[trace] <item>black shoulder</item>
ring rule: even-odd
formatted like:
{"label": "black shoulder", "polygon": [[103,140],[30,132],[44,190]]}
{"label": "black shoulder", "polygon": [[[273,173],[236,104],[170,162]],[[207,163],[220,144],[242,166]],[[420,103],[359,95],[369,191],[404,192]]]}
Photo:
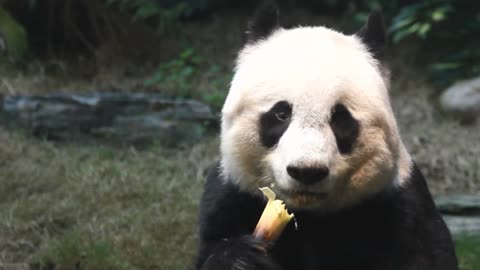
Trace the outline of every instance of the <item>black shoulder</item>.
{"label": "black shoulder", "polygon": [[417,165],[413,162],[411,173],[403,188],[402,196],[405,204],[404,213],[404,225],[415,239],[411,239],[411,243],[423,243],[415,247],[417,256],[421,256],[420,260],[430,262],[432,269],[457,269],[457,260],[451,234],[435,204],[432,196],[428,188],[427,182]]}

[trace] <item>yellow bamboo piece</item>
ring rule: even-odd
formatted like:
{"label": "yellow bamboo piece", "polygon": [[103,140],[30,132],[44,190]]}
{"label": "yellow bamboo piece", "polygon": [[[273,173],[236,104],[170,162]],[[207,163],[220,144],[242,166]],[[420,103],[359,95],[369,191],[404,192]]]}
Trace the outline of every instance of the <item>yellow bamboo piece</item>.
{"label": "yellow bamboo piece", "polygon": [[267,242],[267,243],[271,243],[275,241],[280,235],[283,231],[286,226],[289,222],[294,216],[293,214],[289,214],[286,209],[283,201],[274,199],[276,198],[275,193],[268,187],[259,188],[268,199],[267,204],[254,231],[254,236]]}

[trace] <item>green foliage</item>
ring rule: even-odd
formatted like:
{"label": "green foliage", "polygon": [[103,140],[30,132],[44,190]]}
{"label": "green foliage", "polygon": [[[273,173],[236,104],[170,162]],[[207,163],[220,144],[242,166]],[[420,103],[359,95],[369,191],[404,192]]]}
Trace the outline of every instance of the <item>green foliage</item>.
{"label": "green foliage", "polygon": [[7,36],[8,42],[14,45],[9,45],[9,53],[13,59],[20,58],[27,51],[26,41],[27,35],[32,45],[31,49],[38,54],[60,55],[73,52],[78,53],[83,51],[93,54],[105,42],[116,40],[126,34],[129,28],[125,26],[125,15],[138,24],[142,24],[146,27],[155,28],[162,34],[176,34],[180,32],[181,19],[204,5],[207,0],[200,0],[198,4],[193,0],[171,0],[167,1],[147,0],[125,0],[45,1],[33,0],[15,1],[2,1],[0,13],[0,32],[3,37]]}
{"label": "green foliage", "polygon": [[364,24],[368,17],[371,11],[378,9],[382,10],[387,21],[391,18],[396,15],[402,4],[400,0],[386,1],[388,0],[363,0],[359,1],[356,1],[351,10],[346,10],[346,16],[353,19],[353,21],[358,27]]}
{"label": "green foliage", "polygon": [[228,90],[228,86],[232,78],[232,74],[226,74],[222,73],[222,68],[218,65],[212,65],[206,73],[207,80],[209,78],[210,85],[209,89],[205,89],[202,93],[201,99],[208,104],[219,110],[223,104],[225,100]]}
{"label": "green foliage", "polygon": [[434,82],[440,85],[446,85],[458,80],[474,76],[478,76],[480,72],[480,41],[478,37],[480,34],[480,16],[478,16],[478,11],[480,7],[480,3],[474,2],[465,3],[465,1],[441,0],[432,0],[408,5],[402,8],[394,18],[389,29],[392,34],[395,44],[408,37],[418,38],[424,42],[425,48],[431,51],[432,47],[443,54],[436,62],[431,65],[430,70]]}
{"label": "green foliage", "polygon": [[163,89],[167,89],[166,92],[182,98],[197,98],[217,108],[221,106],[226,96],[228,83],[231,81],[231,75],[225,73],[224,69],[219,65],[213,65],[209,66],[204,57],[200,55],[192,48],[186,48],[175,58],[167,62],[160,64],[153,76],[145,81],[145,86],[153,86],[158,85]]}
{"label": "green foliage", "polygon": [[153,76],[153,77],[145,81],[145,86],[150,86],[160,84],[169,88],[175,89],[179,96],[183,97],[188,96],[188,94],[193,87],[195,75],[198,71],[199,66],[203,60],[192,48],[187,48],[176,58],[160,65],[157,71]]}
{"label": "green foliage", "polygon": [[[480,7],[480,2],[476,1],[435,0],[417,1],[395,0],[391,1],[383,0],[362,0],[356,1],[331,0],[322,2],[326,5],[328,10],[342,10],[346,18],[359,26],[365,22],[370,11],[378,8],[382,9],[386,19],[394,45],[407,38],[418,39],[423,45],[426,52],[436,56],[435,60],[430,67],[430,74],[434,83],[443,86],[450,84],[455,81],[479,75],[480,71],[480,32],[480,17],[478,11]],[[304,0],[301,2],[316,2],[309,0]]]}
{"label": "green foliage", "polygon": [[146,0],[105,0],[107,5],[111,6],[116,5],[121,9],[128,12],[132,13],[132,19],[135,20],[156,19],[159,31],[164,32],[172,33],[178,30],[180,26],[179,21],[179,17],[187,10],[188,6],[184,3],[181,2],[171,7],[165,7],[160,5],[158,1]]}
{"label": "green foliage", "polygon": [[10,14],[1,7],[0,8],[0,35],[4,40],[6,47],[6,52],[10,60],[17,61],[21,60],[26,54],[28,50],[28,45],[27,34],[23,26],[18,23]]}
{"label": "green foliage", "polygon": [[125,10],[133,11],[135,16],[142,19],[160,15],[166,10],[175,10],[175,14],[178,16],[188,16],[195,12],[207,9],[211,4],[209,0],[174,0],[166,1],[144,0],[103,0],[109,5],[117,5],[121,8]]}
{"label": "green foliage", "polygon": [[408,36],[416,36],[422,39],[425,39],[432,29],[432,26],[445,20],[450,14],[453,11],[450,3],[446,1],[426,1],[409,5],[401,9],[399,13],[395,16],[389,29],[392,34],[393,40],[396,43]]}

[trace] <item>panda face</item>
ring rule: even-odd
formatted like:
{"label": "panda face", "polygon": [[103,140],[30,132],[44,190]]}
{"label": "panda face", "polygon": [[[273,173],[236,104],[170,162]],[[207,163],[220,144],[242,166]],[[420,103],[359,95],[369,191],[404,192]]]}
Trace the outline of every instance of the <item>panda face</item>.
{"label": "panda face", "polygon": [[222,125],[221,144],[223,173],[226,179],[233,182],[243,189],[253,191],[262,186],[270,186],[290,208],[313,208],[328,211],[351,205],[390,186],[404,175],[409,164],[407,155],[400,140],[388,97],[388,81],[370,50],[358,36],[347,36],[323,27],[302,27],[289,30],[277,29],[269,37],[248,44],[239,54],[235,75],[226,101],[222,111]]}

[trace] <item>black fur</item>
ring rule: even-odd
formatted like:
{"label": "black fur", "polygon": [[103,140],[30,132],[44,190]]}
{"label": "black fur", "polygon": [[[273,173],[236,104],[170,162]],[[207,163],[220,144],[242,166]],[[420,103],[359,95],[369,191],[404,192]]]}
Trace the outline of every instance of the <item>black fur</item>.
{"label": "black fur", "polygon": [[266,244],[257,239],[251,235],[245,235],[241,237],[230,239],[223,239],[214,249],[201,268],[206,270],[215,269],[239,269],[243,270],[266,269],[277,269],[278,267],[268,255],[265,246]]}
{"label": "black fur", "polygon": [[250,237],[265,205],[265,201],[260,194],[254,195],[240,191],[231,184],[226,184],[220,180],[218,167],[214,167],[209,175],[201,203],[200,218],[200,236],[199,251],[195,269],[236,269],[232,266],[240,259],[247,269],[322,270],[457,270],[457,262],[452,241],[448,230],[435,206],[423,177],[415,166],[408,184],[404,188],[385,191],[375,197],[352,208],[325,215],[321,215],[312,211],[293,210],[298,224],[298,230],[290,223],[279,239],[267,253],[258,248],[258,244]]}
{"label": "black fur", "polygon": [[351,153],[354,145],[359,135],[360,129],[360,125],[358,121],[354,118],[346,107],[342,104],[337,104],[333,109],[331,118],[330,123],[331,127],[336,139],[338,150],[339,148],[340,153],[345,154]]}
{"label": "black fur", "polygon": [[259,122],[260,138],[262,145],[268,148],[272,148],[276,145],[283,134],[287,129],[290,123],[292,112],[292,105],[285,101],[279,101],[268,111],[264,113],[260,116]]}
{"label": "black fur", "polygon": [[369,16],[367,23],[358,31],[356,35],[362,39],[363,43],[367,45],[370,51],[376,59],[383,60],[385,55],[386,48],[387,42],[387,33],[382,12],[377,10],[372,12]]}
{"label": "black fur", "polygon": [[317,183],[323,180],[328,176],[329,172],[329,168],[325,166],[309,167],[287,166],[287,173],[293,178],[304,185],[312,185]]}
{"label": "black fur", "polygon": [[257,9],[253,18],[249,23],[247,34],[247,38],[249,42],[253,42],[267,37],[277,29],[280,27],[279,16],[279,9],[275,1],[271,0],[268,0],[263,2],[258,9]]}

